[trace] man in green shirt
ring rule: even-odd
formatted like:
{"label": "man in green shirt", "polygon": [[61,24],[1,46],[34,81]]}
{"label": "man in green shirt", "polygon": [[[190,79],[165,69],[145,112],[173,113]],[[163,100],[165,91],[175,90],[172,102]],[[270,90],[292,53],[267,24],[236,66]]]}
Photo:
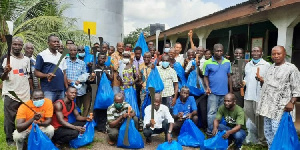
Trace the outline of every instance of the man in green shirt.
{"label": "man in green shirt", "polygon": [[[230,93],[224,96],[224,105],[219,108],[217,112],[216,117],[214,121],[213,130],[212,132],[214,136],[215,135],[217,134],[218,130],[223,131],[224,129],[227,133],[223,135],[224,140],[228,138],[229,142],[234,141],[235,143],[236,149],[240,149],[242,145],[242,144],[245,139],[247,135],[246,122],[245,114],[243,109],[240,106],[236,105],[236,98],[234,94]],[[223,117],[224,117],[226,121],[227,125],[219,124],[219,123],[222,118]]]}

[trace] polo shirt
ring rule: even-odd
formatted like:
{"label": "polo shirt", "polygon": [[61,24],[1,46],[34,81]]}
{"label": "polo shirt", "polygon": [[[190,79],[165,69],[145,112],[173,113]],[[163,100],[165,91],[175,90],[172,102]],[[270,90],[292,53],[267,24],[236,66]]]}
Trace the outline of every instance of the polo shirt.
{"label": "polo shirt", "polygon": [[184,114],[185,115],[186,115],[193,112],[193,111],[197,110],[197,108],[195,100],[193,96],[190,96],[186,99],[188,100],[184,103],[180,100],[180,96],[176,101],[176,103],[174,107],[173,108],[173,115],[178,115],[179,112],[183,112]]}
{"label": "polo shirt", "polygon": [[[58,51],[55,56],[53,53],[52,54],[48,48],[47,49],[39,53],[36,58],[36,62],[35,69],[36,69],[45,74],[47,74],[53,72],[53,71],[61,56],[61,55]],[[43,91],[63,91],[64,89],[64,75],[63,70],[67,70],[66,59],[62,59],[62,60],[55,74],[56,75],[49,83],[47,78],[41,78],[40,81],[41,87]]]}
{"label": "polo shirt", "polygon": [[216,95],[226,95],[228,92],[228,74],[232,73],[231,72],[231,65],[229,60],[223,57],[222,58],[222,62],[219,64],[213,57],[206,61],[205,62],[203,68],[204,75],[208,77],[209,81],[209,86],[211,90],[212,93]]}

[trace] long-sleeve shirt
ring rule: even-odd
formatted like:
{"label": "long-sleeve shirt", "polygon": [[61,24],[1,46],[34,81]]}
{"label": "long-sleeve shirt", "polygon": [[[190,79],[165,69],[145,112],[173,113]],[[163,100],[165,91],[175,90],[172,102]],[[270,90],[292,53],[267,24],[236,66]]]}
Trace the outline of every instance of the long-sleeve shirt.
{"label": "long-sleeve shirt", "polygon": [[259,81],[257,81],[255,77],[256,77],[257,69],[259,66],[259,75],[264,78],[265,75],[268,68],[269,68],[270,64],[263,59],[261,57],[261,60],[256,64],[254,64],[252,60],[246,64],[245,69],[245,76],[244,80],[246,83],[246,89],[244,99],[247,100],[253,100],[257,102],[259,101],[261,93],[261,86]]}
{"label": "long-sleeve shirt", "polygon": [[[283,114],[285,106],[288,104],[292,97],[300,97],[300,73],[296,66],[288,62],[285,62],[285,63],[279,66],[271,65],[267,71],[264,79],[264,83],[262,89],[262,93],[260,101],[258,103],[257,112],[258,114],[275,120],[280,121],[281,118]],[[295,108],[294,110],[291,114],[294,120],[295,118]]]}

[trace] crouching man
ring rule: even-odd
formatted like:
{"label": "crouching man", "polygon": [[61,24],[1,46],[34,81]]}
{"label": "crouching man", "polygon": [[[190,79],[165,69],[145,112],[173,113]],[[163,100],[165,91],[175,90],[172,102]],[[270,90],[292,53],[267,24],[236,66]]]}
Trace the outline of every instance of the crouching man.
{"label": "crouching man", "polygon": [[32,100],[27,101],[26,104],[36,112],[38,113],[34,115],[34,112],[26,106],[23,104],[20,106],[17,112],[16,119],[16,129],[13,134],[13,138],[16,143],[17,149],[23,149],[24,143],[24,142],[28,137],[32,126],[31,126],[33,122],[39,125],[40,129],[44,133],[51,139],[54,133],[54,128],[51,124],[50,126],[52,116],[53,114],[53,108],[52,101],[46,98],[44,98],[44,93],[40,90],[33,90]]}
{"label": "crouching man", "polygon": [[194,123],[196,126],[198,122],[197,109],[197,108],[195,100],[193,96],[189,96],[189,88],[186,86],[181,87],[180,96],[177,100],[175,105],[173,109],[173,115],[175,120],[174,127],[174,132],[178,134],[179,134],[181,127],[186,119],[191,119]]}
{"label": "crouching man", "polygon": [[[114,103],[110,106],[108,107],[107,112],[107,118],[108,128],[107,126],[108,136],[109,138],[108,143],[109,145],[113,145],[117,142],[119,133],[119,130],[123,122],[127,120],[126,118],[128,117],[128,107],[130,107],[130,104],[126,102],[124,102],[124,95],[121,93],[116,93],[114,97]],[[138,119],[135,115],[135,112],[132,110],[130,113],[130,117],[132,117],[134,121],[136,129],[138,129]]]}
{"label": "crouching man", "polygon": [[[225,95],[224,100],[224,105],[219,108],[217,112],[213,127],[213,135],[217,135],[218,130],[222,131],[224,130],[227,132],[223,136],[224,139],[228,139],[229,141],[229,145],[233,140],[234,142],[236,147],[234,148],[239,149],[240,149],[242,145],[242,144],[245,139],[247,135],[246,122],[244,110],[240,106],[236,105],[236,98],[234,94],[228,93],[230,94]],[[227,123],[227,125],[219,124],[220,120],[223,118],[221,117],[224,117]]]}
{"label": "crouching man", "polygon": [[156,93],[155,95],[154,104],[154,120],[151,120],[151,108],[152,106],[150,105],[145,108],[144,127],[144,132],[143,130],[144,135],[146,138],[146,142],[147,144],[151,144],[151,135],[154,134],[159,134],[163,132],[165,133],[165,141],[172,142],[172,137],[171,135],[173,127],[174,120],[171,115],[168,107],[162,104],[161,103],[162,98],[160,94]]}
{"label": "crouching man", "polygon": [[[86,128],[82,127],[86,124],[86,121],[92,121],[92,118],[84,117],[80,116],[79,112],[75,109],[75,105],[74,100],[76,96],[77,91],[75,87],[71,86],[70,85],[65,93],[65,97],[63,100],[59,100],[55,101],[54,106],[54,112],[53,116],[52,123],[51,123],[55,129],[55,132],[53,137],[52,140],[56,147],[60,147],[61,144],[66,143],[76,138],[77,138],[79,133],[84,133]],[[68,117],[70,113],[73,113],[77,121],[71,124],[68,121]]]}

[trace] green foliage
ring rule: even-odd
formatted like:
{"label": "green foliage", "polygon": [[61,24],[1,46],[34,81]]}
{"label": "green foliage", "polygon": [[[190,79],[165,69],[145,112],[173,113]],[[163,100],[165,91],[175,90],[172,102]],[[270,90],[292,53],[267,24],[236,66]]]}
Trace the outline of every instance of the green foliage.
{"label": "green foliage", "polygon": [[134,31],[130,32],[126,37],[125,35],[124,42],[125,43],[132,44],[133,48],[136,43],[141,32],[148,33],[150,32],[150,26],[147,27],[143,28],[138,28]]}

